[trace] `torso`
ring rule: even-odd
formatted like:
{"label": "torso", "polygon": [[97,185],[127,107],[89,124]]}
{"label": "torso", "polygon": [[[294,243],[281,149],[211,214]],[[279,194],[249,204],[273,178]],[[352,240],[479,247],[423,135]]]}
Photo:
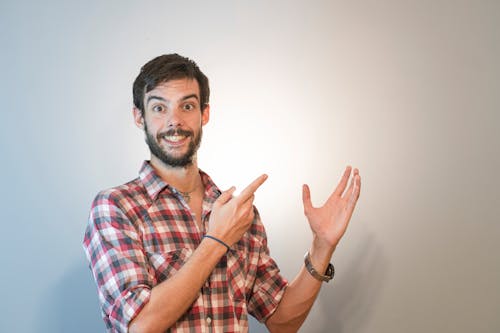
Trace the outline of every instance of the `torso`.
{"label": "torso", "polygon": [[202,185],[198,189],[191,194],[189,203],[188,204],[192,213],[194,213],[195,220],[199,229],[203,231],[202,218],[202,212],[203,200],[204,190]]}

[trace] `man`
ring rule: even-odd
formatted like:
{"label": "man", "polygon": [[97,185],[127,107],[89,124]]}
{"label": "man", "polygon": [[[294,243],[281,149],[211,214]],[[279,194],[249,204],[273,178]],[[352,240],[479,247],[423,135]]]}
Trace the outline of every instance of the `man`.
{"label": "man", "polygon": [[176,54],[158,56],[143,66],[133,85],[135,125],[142,129],[151,152],[151,161],[145,161],[136,180],[99,193],[93,203],[84,240],[84,247],[96,281],[104,319],[108,332],[248,332],[247,313],[265,323],[270,332],[296,332],[304,321],[323,283],[333,277],[333,268],[329,262],[335,248],[345,231],[360,193],[360,177],[357,169],[347,167],[337,187],[323,207],[312,207],[308,185],[303,186],[304,211],[313,233],[313,242],[302,269],[290,284],[279,273],[279,269],[269,254],[265,230],[253,203],[255,192],[268,176],[262,174],[237,196],[233,196],[235,187],[221,192],[206,173],[198,169],[196,153],[201,141],[203,126],[208,123],[210,114],[208,80],[193,61]]}

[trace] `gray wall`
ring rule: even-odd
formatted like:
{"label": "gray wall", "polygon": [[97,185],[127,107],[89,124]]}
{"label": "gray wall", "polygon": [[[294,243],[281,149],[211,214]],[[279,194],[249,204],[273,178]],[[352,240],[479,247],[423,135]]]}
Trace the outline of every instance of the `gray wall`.
{"label": "gray wall", "polygon": [[[499,192],[500,68],[500,1],[485,1],[202,1],[1,1],[0,5],[1,175],[2,228],[0,257],[2,294],[0,332],[103,332],[94,285],[83,255],[81,242],[91,200],[98,191],[134,178],[142,160],[148,156],[142,135],[131,123],[131,84],[141,65],[155,55],[174,51],[194,58],[212,79],[212,120],[206,127],[199,163],[221,187],[241,186],[263,171],[271,176],[256,198],[268,232],[271,249],[286,276],[292,278],[299,268],[311,237],[302,212],[300,192],[302,182],[310,183],[317,205],[327,197],[346,163],[360,167],[363,179],[362,195],[350,228],[333,257],[338,272],[334,281],[325,286],[302,332],[442,332],[500,332]],[[253,332],[263,328],[252,322]]]}

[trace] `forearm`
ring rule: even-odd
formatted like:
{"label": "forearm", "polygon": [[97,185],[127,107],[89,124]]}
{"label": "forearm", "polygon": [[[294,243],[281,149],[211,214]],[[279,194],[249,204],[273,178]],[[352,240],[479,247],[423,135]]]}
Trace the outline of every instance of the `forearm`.
{"label": "forearm", "polygon": [[[270,332],[297,332],[305,320],[320,290],[322,283],[311,275],[303,265],[299,273],[287,288],[276,310],[271,317],[267,320],[266,325]],[[327,267],[334,249],[329,246],[322,245],[315,241],[310,251],[311,261],[317,271],[324,272]]]}
{"label": "forearm", "polygon": [[223,246],[209,239],[204,239],[184,265],[175,275],[152,288],[149,300],[139,313],[132,321],[129,326],[129,333],[159,332],[163,332],[170,327],[183,315],[196,299],[201,288],[226,250]]}
{"label": "forearm", "polygon": [[[313,232],[313,243],[310,253],[310,260],[316,272],[325,272],[334,250],[345,232],[360,194],[361,181],[358,169],[354,169],[349,187],[346,189],[348,181],[351,175],[351,167],[347,167],[338,185],[323,206],[317,208],[312,206],[310,191],[308,185],[303,185],[303,197],[304,213]],[[283,297],[274,314],[267,320],[266,325],[271,332],[295,332],[300,328],[311,308],[323,283],[313,277],[303,265],[300,272],[284,293]]]}

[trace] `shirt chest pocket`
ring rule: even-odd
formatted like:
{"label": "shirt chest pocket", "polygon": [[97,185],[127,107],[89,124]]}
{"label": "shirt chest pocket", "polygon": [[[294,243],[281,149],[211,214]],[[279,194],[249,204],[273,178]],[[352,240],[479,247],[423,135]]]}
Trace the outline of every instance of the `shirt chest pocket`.
{"label": "shirt chest pocket", "polygon": [[237,302],[245,300],[247,296],[247,281],[248,265],[247,263],[248,257],[246,249],[244,247],[240,247],[236,244],[235,248],[230,251],[226,254],[227,258],[227,273],[228,285],[232,299]]}
{"label": "shirt chest pocket", "polygon": [[171,251],[162,253],[149,253],[149,260],[155,271],[155,276],[157,283],[159,283],[173,276],[185,263],[192,254],[192,250],[188,248],[182,248]]}

